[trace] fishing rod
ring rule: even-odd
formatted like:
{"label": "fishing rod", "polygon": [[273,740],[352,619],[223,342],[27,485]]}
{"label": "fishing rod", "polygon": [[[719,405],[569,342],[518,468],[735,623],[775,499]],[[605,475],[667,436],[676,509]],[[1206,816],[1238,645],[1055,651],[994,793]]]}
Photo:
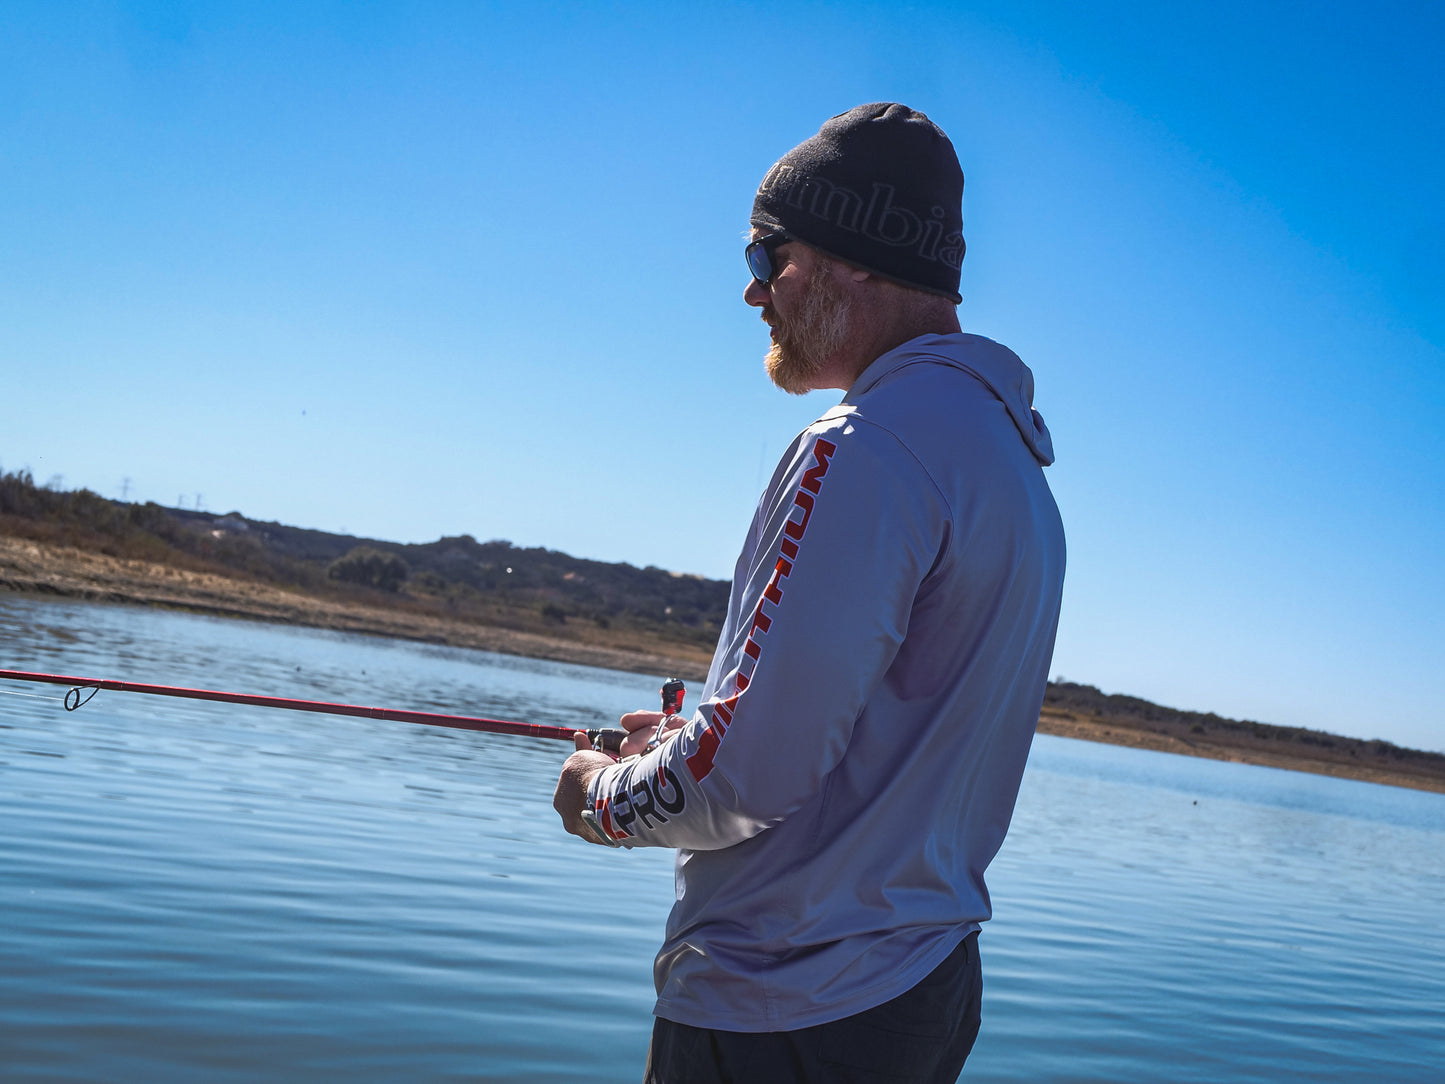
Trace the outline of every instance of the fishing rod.
{"label": "fishing rod", "polygon": [[[201,689],[0,669],[0,679],[70,686],[62,700],[67,711],[77,710],[102,690],[136,693],[401,722],[493,733],[501,733],[570,741],[577,729],[565,727],[427,712],[362,706],[318,701]],[[584,730],[595,750],[617,753],[628,732],[615,727]],[[662,709],[666,715],[677,714],[686,691],[681,679],[671,678],[661,687]]]}

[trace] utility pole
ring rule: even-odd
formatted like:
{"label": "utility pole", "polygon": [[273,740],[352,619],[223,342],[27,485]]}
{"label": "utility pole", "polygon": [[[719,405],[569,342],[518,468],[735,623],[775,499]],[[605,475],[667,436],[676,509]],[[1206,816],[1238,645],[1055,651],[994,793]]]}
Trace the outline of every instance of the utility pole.
{"label": "utility pole", "polygon": [[121,500],[126,501],[131,484],[131,477],[125,477],[122,481],[122,495]]}

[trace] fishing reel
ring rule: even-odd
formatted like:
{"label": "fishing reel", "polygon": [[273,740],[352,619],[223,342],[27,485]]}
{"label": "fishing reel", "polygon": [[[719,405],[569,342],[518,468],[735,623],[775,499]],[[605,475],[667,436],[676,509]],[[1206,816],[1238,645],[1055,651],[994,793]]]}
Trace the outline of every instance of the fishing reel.
{"label": "fishing reel", "polygon": [[[665,727],[670,718],[680,713],[686,690],[684,682],[676,677],[667,680],[660,689],[661,707],[664,716],[647,747],[649,751],[661,743],[661,737]],[[586,733],[594,751],[602,752],[614,756],[620,756],[621,745],[628,735],[628,731],[618,728],[587,729]]]}

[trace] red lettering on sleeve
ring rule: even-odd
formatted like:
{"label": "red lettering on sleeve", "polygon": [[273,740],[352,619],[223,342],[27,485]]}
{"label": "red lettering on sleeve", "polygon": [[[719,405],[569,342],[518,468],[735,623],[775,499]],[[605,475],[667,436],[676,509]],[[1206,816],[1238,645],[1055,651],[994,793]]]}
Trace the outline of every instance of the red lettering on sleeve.
{"label": "red lettering on sleeve", "polygon": [[700,783],[712,770],[714,759],[720,740],[713,728],[709,727],[700,737],[698,749],[686,759],[689,770],[695,781]]}
{"label": "red lettering on sleeve", "polygon": [[600,813],[600,821],[603,831],[612,838],[620,840],[624,837],[616,831],[613,825],[610,813],[610,799],[604,797],[598,800],[596,812]]}
{"label": "red lettering on sleeve", "polygon": [[773,573],[763,592],[763,598],[777,606],[782,602],[782,593],[780,585],[782,574],[779,566],[775,565]]}
{"label": "red lettering on sleeve", "polygon": [[787,520],[784,525],[784,532],[790,539],[801,540],[805,533],[815,502],[813,497],[806,493],[800,491],[794,495],[793,503],[804,511],[801,521]]}
{"label": "red lettering on sleeve", "polygon": [[[818,437],[812,449],[814,465],[805,471],[792,503],[803,512],[801,519],[796,521],[790,517],[784,523],[778,558],[753,615],[752,623],[743,646],[744,653],[753,660],[755,673],[763,650],[757,636],[767,636],[774,619],[762,610],[765,601],[776,609],[781,606],[784,595],[782,581],[789,576],[797,559],[815,504],[814,495],[819,493],[836,447],[834,443]],[[734,675],[734,692],[730,697],[714,704],[712,721],[699,737],[698,748],[685,760],[694,780],[700,783],[712,770],[720,742],[731,724],[740,697],[752,681],[740,668]]]}
{"label": "red lettering on sleeve", "polygon": [[823,478],[827,471],[830,459],[836,450],[836,445],[820,437],[814,444],[813,453],[816,464],[805,472],[800,484],[802,488],[814,494],[818,493],[821,487]]}

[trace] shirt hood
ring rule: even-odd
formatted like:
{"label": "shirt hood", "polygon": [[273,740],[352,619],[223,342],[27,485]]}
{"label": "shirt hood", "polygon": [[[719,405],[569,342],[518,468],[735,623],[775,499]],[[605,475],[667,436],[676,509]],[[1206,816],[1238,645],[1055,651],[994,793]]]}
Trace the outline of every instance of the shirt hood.
{"label": "shirt hood", "polygon": [[842,400],[844,404],[852,403],[894,371],[906,365],[923,362],[946,364],[965,371],[981,382],[1004,404],[1024,442],[1041,465],[1049,466],[1055,459],[1050,432],[1038,411],[1033,409],[1034,383],[1032,372],[1012,350],[986,337],[962,332],[919,336],[882,355],[867,367]]}

